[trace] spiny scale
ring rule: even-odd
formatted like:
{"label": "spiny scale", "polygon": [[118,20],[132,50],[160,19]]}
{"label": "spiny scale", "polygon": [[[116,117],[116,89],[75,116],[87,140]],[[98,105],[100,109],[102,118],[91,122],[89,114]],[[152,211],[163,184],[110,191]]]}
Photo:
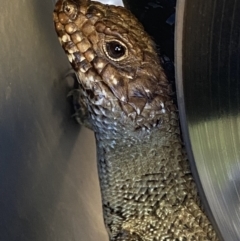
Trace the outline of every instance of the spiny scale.
{"label": "spiny scale", "polygon": [[154,45],[151,39],[144,31],[142,26],[129,11],[121,7],[106,5],[97,2],[76,0],[58,0],[54,12],[55,27],[61,43],[79,79],[79,90],[74,93],[74,102],[81,106],[77,111],[78,118],[81,122],[85,121],[95,132],[96,139],[99,176],[101,187],[104,218],[110,240],[134,241],[193,240],[218,240],[216,234],[202,209],[195,185],[190,171],[184,148],[181,142],[177,111],[172,99],[173,95],[170,84],[167,79],[159,62]]}

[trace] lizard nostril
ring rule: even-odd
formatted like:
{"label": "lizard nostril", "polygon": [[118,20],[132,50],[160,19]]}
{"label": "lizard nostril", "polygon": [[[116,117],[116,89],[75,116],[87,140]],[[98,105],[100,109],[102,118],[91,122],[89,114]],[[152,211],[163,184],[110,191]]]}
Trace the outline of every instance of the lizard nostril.
{"label": "lizard nostril", "polygon": [[67,16],[71,19],[75,19],[77,15],[77,8],[74,4],[67,2],[65,2],[63,9],[63,10]]}
{"label": "lizard nostril", "polygon": [[66,11],[64,12],[70,13],[71,11],[71,7],[70,6],[66,6],[64,10]]}

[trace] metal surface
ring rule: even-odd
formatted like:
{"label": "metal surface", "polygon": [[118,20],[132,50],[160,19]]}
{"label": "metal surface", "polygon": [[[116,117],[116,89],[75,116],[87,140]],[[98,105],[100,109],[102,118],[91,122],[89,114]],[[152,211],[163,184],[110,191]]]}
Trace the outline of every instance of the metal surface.
{"label": "metal surface", "polygon": [[64,53],[58,43],[52,21],[53,2],[46,0],[19,0],[1,2],[0,29],[1,34],[0,57],[0,190],[0,241],[67,241],[86,241],[107,240],[103,223],[99,188],[95,158],[95,142],[91,132],[79,126],[71,116],[71,106],[66,97],[69,90],[65,76],[70,67]]}
{"label": "metal surface", "polygon": [[227,1],[195,1],[187,0],[178,2],[178,9],[176,45],[176,54],[178,101],[181,115],[182,126],[191,160],[195,159],[195,163],[203,190],[212,213],[224,240],[231,241],[240,240],[240,195],[239,191],[240,171],[240,153],[239,149],[240,141],[240,103],[239,99],[240,93],[240,63],[239,59],[240,55],[240,7],[240,1],[235,0]]}

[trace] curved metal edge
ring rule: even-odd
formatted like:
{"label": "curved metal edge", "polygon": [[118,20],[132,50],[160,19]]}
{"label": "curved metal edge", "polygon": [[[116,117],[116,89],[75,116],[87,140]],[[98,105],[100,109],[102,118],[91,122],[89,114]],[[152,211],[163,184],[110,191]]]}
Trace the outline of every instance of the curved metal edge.
{"label": "curved metal edge", "polygon": [[187,0],[178,0],[176,6],[176,10],[175,33],[175,42],[174,46],[175,60],[175,72],[176,86],[177,98],[179,113],[180,122],[182,133],[183,138],[191,168],[192,173],[197,186],[198,191],[206,213],[216,232],[220,240],[224,240],[220,232],[214,217],[211,209],[207,201],[207,200],[196,165],[189,136],[188,122],[186,115],[184,95],[183,76],[183,51],[184,43],[183,45],[184,37],[184,28],[185,8]]}

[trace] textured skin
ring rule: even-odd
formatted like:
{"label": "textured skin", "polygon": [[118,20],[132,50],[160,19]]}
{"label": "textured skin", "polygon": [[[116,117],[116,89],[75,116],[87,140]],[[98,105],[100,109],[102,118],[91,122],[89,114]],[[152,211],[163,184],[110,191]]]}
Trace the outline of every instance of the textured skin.
{"label": "textured skin", "polygon": [[[173,95],[170,84],[167,79],[160,64],[152,41],[136,18],[127,10],[121,7],[111,6],[87,0],[58,0],[54,12],[55,27],[61,43],[79,79],[79,89],[74,92],[74,101],[79,107],[77,111],[78,119],[81,123],[85,122],[94,130],[96,138],[99,176],[101,187],[105,225],[108,231],[110,240],[134,241],[193,240],[218,240],[212,226],[203,212],[194,182],[190,170],[180,135],[177,111],[172,99]],[[124,47],[123,55],[119,58],[112,57],[107,46],[117,42]]]}

